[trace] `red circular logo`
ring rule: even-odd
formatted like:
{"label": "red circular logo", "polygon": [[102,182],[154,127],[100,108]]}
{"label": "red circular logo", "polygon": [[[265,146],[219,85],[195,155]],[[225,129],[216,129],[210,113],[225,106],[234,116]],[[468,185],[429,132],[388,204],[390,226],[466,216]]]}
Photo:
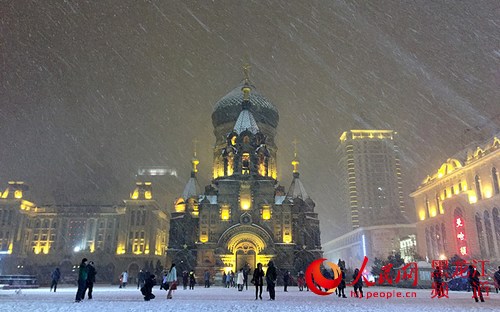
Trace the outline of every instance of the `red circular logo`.
{"label": "red circular logo", "polygon": [[[325,258],[314,260],[307,268],[305,274],[306,283],[309,289],[314,293],[320,295],[329,295],[334,292],[340,283],[342,279],[341,271],[339,267],[335,264],[330,262],[325,262],[326,265],[333,270],[334,275],[334,279],[325,278],[321,272],[321,264],[327,259]],[[319,290],[316,285],[325,289],[326,289],[326,292]]]}

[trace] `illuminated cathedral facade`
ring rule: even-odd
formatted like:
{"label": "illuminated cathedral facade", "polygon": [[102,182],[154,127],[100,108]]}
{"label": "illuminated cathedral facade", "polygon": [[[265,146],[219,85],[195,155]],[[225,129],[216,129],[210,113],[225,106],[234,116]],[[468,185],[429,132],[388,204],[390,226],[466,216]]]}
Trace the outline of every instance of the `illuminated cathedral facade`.
{"label": "illuminated cathedral facade", "polygon": [[213,175],[211,183],[201,192],[197,178],[197,168],[199,161],[194,154],[192,171],[183,193],[175,202],[171,216],[167,259],[176,264],[181,271],[194,269],[200,277],[206,269],[213,274],[231,270],[235,272],[244,267],[255,268],[257,263],[262,263],[265,268],[272,259],[279,269],[295,272],[306,269],[307,264],[322,256],[318,215],[314,210],[315,204],[308,195],[299,177],[297,154],[292,162],[293,168],[293,180],[288,190],[277,182],[277,149],[275,138],[279,117],[276,107],[267,99],[258,93],[250,83],[247,76],[243,84],[234,89],[215,104],[212,119],[216,139],[213,152]]}

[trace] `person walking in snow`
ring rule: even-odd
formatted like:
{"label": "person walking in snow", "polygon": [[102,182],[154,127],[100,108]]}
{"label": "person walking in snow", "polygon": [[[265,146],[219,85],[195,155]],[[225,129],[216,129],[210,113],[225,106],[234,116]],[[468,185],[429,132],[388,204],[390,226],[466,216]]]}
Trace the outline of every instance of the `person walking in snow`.
{"label": "person walking in snow", "polygon": [[204,275],[205,288],[209,288],[210,286],[210,272],[207,270],[205,270]]}
{"label": "person walking in snow", "polygon": [[144,286],[146,278],[147,278],[146,273],[142,268],[138,274],[137,281],[137,289],[143,288],[141,287]]}
{"label": "person walking in snow", "polygon": [[189,278],[189,274],[185,269],[182,273],[182,277],[183,289],[186,290],[188,285]]}
{"label": "person walking in snow", "polygon": [[498,269],[499,270],[494,273],[494,281],[495,285],[496,293],[498,293],[500,288],[500,267],[499,265]]}
{"label": "person walking in snow", "polygon": [[301,270],[298,274],[297,278],[297,282],[299,290],[299,291],[303,291],[305,283],[305,278],[303,270],[302,272]]}
{"label": "person walking in snow", "polygon": [[226,286],[224,287],[230,288],[231,286],[231,272],[228,272],[226,276]]}
{"label": "person walking in snow", "polygon": [[343,267],[341,267],[341,281],[338,287],[338,297],[347,298],[345,294],[346,283],[345,280],[345,271]]}
{"label": "person walking in snow", "polygon": [[254,271],[252,280],[251,281],[255,286],[256,287],[255,294],[255,299],[256,301],[259,297],[261,301],[262,300],[263,280],[265,274],[262,268],[262,264],[258,262],[257,267]]}
{"label": "person walking in snow", "polygon": [[80,301],[84,299],[84,292],[86,287],[87,275],[87,258],[83,258],[81,262],[79,267],[78,278],[78,288],[75,299],[75,302],[82,302]]}
{"label": "person walking in snow", "polygon": [[55,293],[56,291],[58,282],[61,276],[60,270],[61,269],[57,268],[51,273],[51,278],[52,280],[50,288],[50,290],[51,292],[53,288]]}
{"label": "person walking in snow", "polygon": [[244,283],[244,279],[243,268],[241,268],[237,275],[237,283],[238,291],[242,291],[243,289]]}
{"label": "person walking in snow", "polygon": [[273,261],[269,261],[268,266],[268,268],[266,274],[266,280],[269,293],[270,297],[270,300],[275,300],[275,288],[277,277],[277,271]]}
{"label": "person walking in snow", "polygon": [[118,288],[125,288],[128,282],[128,273],[125,269],[124,273],[123,271],[120,278],[120,287]]}
{"label": "person walking in snow", "polygon": [[141,291],[144,296],[144,301],[148,301],[155,298],[155,296],[152,292],[153,287],[156,285],[156,281],[155,276],[154,274],[149,274],[149,271],[144,274],[149,277],[145,278],[144,284],[141,288]]}
{"label": "person walking in snow", "polygon": [[166,280],[166,281],[169,285],[169,287],[167,295],[167,299],[172,299],[172,293],[174,292],[172,291],[177,289],[177,281],[178,281],[177,277],[177,273],[175,265],[175,263],[172,263],[171,267],[167,275]]}
{"label": "person walking in snow", "polygon": [[481,291],[480,282],[479,278],[480,274],[474,266],[470,265],[469,266],[468,274],[468,278],[469,284],[470,284],[473,291],[473,297],[477,303],[478,301],[478,295],[481,301],[481,302],[485,302]]}
{"label": "person walking in snow", "polygon": [[87,266],[87,276],[86,287],[83,293],[83,297],[85,297],[85,293],[88,289],[88,299],[92,299],[93,290],[93,286],[95,282],[95,277],[97,273],[93,261],[90,261],[88,265]]}
{"label": "person walking in snow", "polygon": [[195,273],[192,269],[189,274],[189,288],[190,290],[194,290],[194,287],[196,283],[196,278]]}
{"label": "person walking in snow", "polygon": [[[360,276],[360,277],[353,286],[354,288],[355,297],[362,298],[363,296],[363,290],[362,292],[363,283],[362,276]],[[358,277],[359,273],[359,269],[357,268],[356,268],[353,275],[353,282]],[[358,289],[359,291],[359,296],[358,293]]]}
{"label": "person walking in snow", "polygon": [[291,276],[289,271],[286,271],[283,277],[284,288],[284,292],[287,292],[287,288],[291,281]]}

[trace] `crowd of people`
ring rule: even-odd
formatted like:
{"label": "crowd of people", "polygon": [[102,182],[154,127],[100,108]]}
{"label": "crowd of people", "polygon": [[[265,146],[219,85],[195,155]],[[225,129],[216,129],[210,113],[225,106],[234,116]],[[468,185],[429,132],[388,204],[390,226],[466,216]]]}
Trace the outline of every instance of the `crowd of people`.
{"label": "crowd of people", "polygon": [[[266,290],[269,294],[269,300],[276,300],[276,284],[278,277],[278,271],[273,261],[269,261],[265,272],[262,263],[258,263],[253,272],[250,282],[255,288],[255,300],[262,300],[263,285],[267,286]],[[83,258],[78,268],[78,288],[74,302],[81,302],[87,294],[88,299],[92,299],[94,285],[97,273],[94,262]],[[248,284],[251,271],[248,265],[244,265],[236,274],[232,271],[224,272],[222,276],[222,285],[226,288],[235,288],[239,291],[248,290]],[[153,288],[157,283],[155,275],[141,269],[137,277],[137,287],[143,295],[145,302],[154,299]],[[178,277],[175,263],[172,263],[170,269],[162,273],[160,288],[167,292],[166,298],[171,300],[178,284]],[[482,286],[479,278],[481,274],[474,266],[470,265],[467,272],[467,280],[473,293],[473,297],[476,302],[484,302]],[[438,267],[432,272],[433,285],[436,296],[444,296],[445,283],[443,277],[443,270]],[[339,259],[340,276],[341,280],[335,291],[337,297],[348,298],[345,294],[346,282],[346,274],[345,263]],[[183,289],[194,290],[197,278],[193,270],[184,270],[181,274]],[[363,297],[363,279],[359,277],[359,269],[355,268],[352,277],[354,292],[354,297]],[[60,269],[56,268],[51,274],[51,283],[50,290],[56,292],[61,275]],[[289,271],[285,270],[282,277],[284,292],[288,292],[288,287],[296,282]],[[309,291],[303,271],[299,271],[297,276],[296,283],[299,291]],[[119,282],[119,288],[126,288],[129,280],[128,273],[125,269],[120,275]],[[493,276],[496,292],[500,291],[500,266]],[[204,287],[208,289],[211,285],[211,276],[209,271],[205,270],[203,274]],[[323,270],[323,275],[327,278],[332,278],[328,270]],[[319,285],[315,285],[320,289]]]}

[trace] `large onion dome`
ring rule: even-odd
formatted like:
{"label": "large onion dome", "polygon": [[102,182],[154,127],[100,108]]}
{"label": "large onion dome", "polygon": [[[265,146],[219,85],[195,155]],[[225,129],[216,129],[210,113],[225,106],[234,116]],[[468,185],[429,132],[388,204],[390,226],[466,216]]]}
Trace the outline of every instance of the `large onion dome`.
{"label": "large onion dome", "polygon": [[[214,128],[227,123],[232,123],[233,125],[242,111],[243,93],[242,89],[243,85],[240,85],[224,96],[215,104],[212,116],[212,120]],[[249,96],[249,101],[251,102],[250,111],[255,118],[256,122],[266,124],[274,128],[277,127],[279,119],[279,113],[275,106],[266,98],[257,92],[253,86]]]}

